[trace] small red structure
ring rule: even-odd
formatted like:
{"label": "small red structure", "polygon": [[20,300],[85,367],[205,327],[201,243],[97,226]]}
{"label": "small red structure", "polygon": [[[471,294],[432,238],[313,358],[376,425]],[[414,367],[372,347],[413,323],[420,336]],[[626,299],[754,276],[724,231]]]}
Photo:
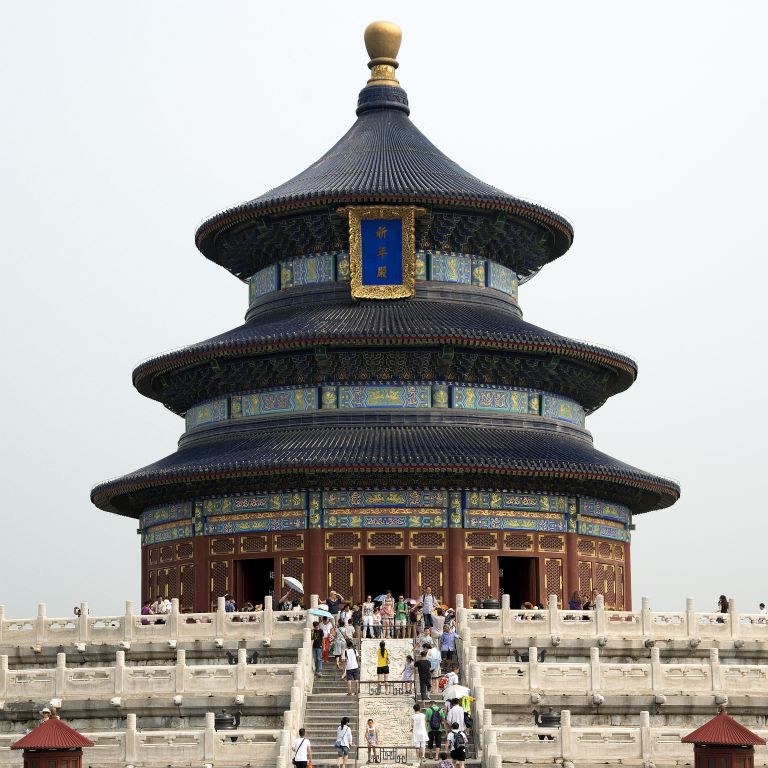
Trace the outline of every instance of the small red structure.
{"label": "small red structure", "polygon": [[56,717],[51,717],[18,741],[11,745],[11,749],[23,749],[24,768],[82,768],[82,748],[94,746],[91,741],[64,723]]}
{"label": "small red structure", "polygon": [[766,740],[760,737],[722,711],[714,718],[682,739],[682,743],[694,743],[694,768],[754,768],[754,745],[766,745]]}

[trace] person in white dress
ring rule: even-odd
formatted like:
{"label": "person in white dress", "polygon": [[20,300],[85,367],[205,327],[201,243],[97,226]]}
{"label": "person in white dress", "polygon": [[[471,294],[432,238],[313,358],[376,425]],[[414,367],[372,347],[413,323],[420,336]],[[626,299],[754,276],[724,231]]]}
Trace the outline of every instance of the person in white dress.
{"label": "person in white dress", "polygon": [[425,714],[422,712],[419,704],[414,704],[413,708],[414,713],[411,717],[411,724],[410,728],[412,735],[412,745],[418,749],[419,760],[423,760],[425,756],[425,752],[428,739]]}

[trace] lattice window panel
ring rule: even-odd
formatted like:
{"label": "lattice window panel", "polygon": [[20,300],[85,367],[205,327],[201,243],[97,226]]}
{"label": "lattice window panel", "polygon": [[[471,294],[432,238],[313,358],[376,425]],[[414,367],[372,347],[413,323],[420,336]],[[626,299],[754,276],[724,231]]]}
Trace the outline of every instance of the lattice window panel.
{"label": "lattice window panel", "polygon": [[440,600],[442,599],[443,577],[443,556],[439,555],[418,555],[418,582],[420,594],[424,593],[426,587],[431,587],[434,595]]}
{"label": "lattice window panel", "polygon": [[360,535],[358,532],[344,531],[342,532],[334,532],[326,534],[326,549],[336,549],[347,550],[360,548]]}
{"label": "lattice window panel", "polygon": [[210,574],[211,596],[212,604],[215,605],[218,597],[222,597],[228,593],[230,589],[230,565],[228,561],[215,561],[210,563]]}
{"label": "lattice window panel", "polygon": [[622,544],[615,544],[614,547],[614,559],[623,563],[624,559],[624,548]]}
{"label": "lattice window panel", "polygon": [[189,559],[193,557],[194,550],[194,546],[192,542],[181,542],[176,544],[176,560],[184,560]]}
{"label": "lattice window panel", "polygon": [[559,597],[561,606],[563,602],[563,560],[555,558],[545,558],[544,563],[544,576],[546,597],[553,594]]}
{"label": "lattice window panel", "polygon": [[498,537],[496,533],[484,531],[474,531],[465,533],[465,548],[475,550],[496,550],[498,545]]}
{"label": "lattice window panel", "polygon": [[149,547],[148,552],[148,564],[153,565],[157,564],[158,560],[158,549],[160,548],[154,547]]}
{"label": "lattice window panel", "polygon": [[563,536],[548,534],[540,534],[538,540],[538,547],[540,551],[561,552],[565,551],[565,541]]}
{"label": "lattice window panel", "polygon": [[159,559],[161,563],[173,562],[174,558],[174,553],[172,545],[164,545],[160,547],[159,554]]}
{"label": "lattice window panel", "polygon": [[178,596],[178,573],[176,567],[171,567],[157,570],[157,593],[169,598],[173,598]]}
{"label": "lattice window panel", "polygon": [[615,566],[611,565],[606,565],[604,574],[605,584],[605,589],[604,594],[606,607],[614,609],[616,608],[616,577]]}
{"label": "lattice window panel", "polygon": [[517,533],[504,535],[504,550],[511,551],[533,551],[533,537],[527,534]]}
{"label": "lattice window panel", "polygon": [[578,565],[579,587],[579,592],[582,600],[585,600],[591,593],[593,581],[592,580],[592,563],[588,561],[579,561]]}
{"label": "lattice window panel", "polygon": [[468,556],[468,589],[470,599],[481,602],[489,597],[491,593],[490,587],[491,581],[491,558],[488,556]]}
{"label": "lattice window panel", "polygon": [[302,534],[288,534],[283,533],[274,535],[274,548],[279,551],[294,550],[303,550],[304,546],[304,538]]}
{"label": "lattice window panel", "polygon": [[243,553],[258,552],[266,551],[268,547],[268,543],[267,536],[242,536],[240,542],[240,550]]}
{"label": "lattice window panel", "polygon": [[616,593],[616,604],[617,610],[628,610],[629,606],[625,606],[624,579],[624,567],[619,565],[617,568]]}
{"label": "lattice window panel", "polygon": [[434,531],[412,531],[410,534],[410,546],[414,549],[443,549],[445,546],[445,533]]}
{"label": "lattice window panel", "polygon": [[599,542],[597,548],[598,556],[603,559],[611,559],[613,553],[611,544],[604,542]]}
{"label": "lattice window panel", "polygon": [[583,539],[578,539],[577,546],[577,550],[579,555],[595,556],[595,545],[594,541]]}
{"label": "lattice window panel", "polygon": [[353,556],[328,556],[328,582],[329,590],[334,589],[341,593],[346,598],[350,597],[353,584]]}
{"label": "lattice window panel", "polygon": [[367,545],[369,549],[403,549],[404,537],[402,532],[398,531],[375,531],[368,533],[367,540]]}
{"label": "lattice window panel", "polygon": [[147,574],[147,586],[148,592],[145,597],[150,600],[154,600],[158,593],[158,575],[156,570],[149,570]]}
{"label": "lattice window panel", "polygon": [[606,566],[601,563],[594,563],[593,578],[594,587],[599,593],[604,595],[605,591],[606,577]]}
{"label": "lattice window panel", "polygon": [[227,538],[213,538],[210,542],[210,554],[215,555],[233,554],[235,550],[235,543],[234,538],[229,537]]}
{"label": "lattice window panel", "polygon": [[283,557],[281,560],[281,576],[284,577],[289,576],[295,578],[303,583],[304,565],[303,557]]}
{"label": "lattice window panel", "polygon": [[180,568],[180,588],[179,592],[180,610],[184,612],[192,612],[194,609],[194,565],[182,565]]}

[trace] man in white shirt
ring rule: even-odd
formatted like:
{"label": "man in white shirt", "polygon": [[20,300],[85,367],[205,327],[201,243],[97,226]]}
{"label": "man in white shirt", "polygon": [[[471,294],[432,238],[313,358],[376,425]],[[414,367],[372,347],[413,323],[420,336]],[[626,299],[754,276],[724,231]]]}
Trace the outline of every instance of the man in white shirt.
{"label": "man in white shirt", "polygon": [[342,679],[346,679],[347,683],[348,695],[359,692],[360,670],[357,655],[352,640],[348,639],[346,642],[346,648],[344,652],[345,663],[344,676]]}
{"label": "man in white shirt", "polygon": [[458,698],[451,699],[451,707],[446,717],[446,721],[450,727],[455,723],[456,723],[460,732],[465,733],[466,727],[464,717],[465,712]]}
{"label": "man in white shirt", "polygon": [[301,728],[298,733],[299,737],[295,739],[292,746],[294,765],[298,768],[307,768],[308,763],[311,759],[312,754],[310,741],[305,737],[305,729]]}
{"label": "man in white shirt", "polygon": [[433,615],[437,605],[437,601],[435,597],[432,593],[432,587],[426,587],[425,592],[421,598],[424,623],[425,628],[431,628],[433,625]]}
{"label": "man in white shirt", "polygon": [[375,635],[373,625],[373,621],[374,603],[373,603],[370,595],[368,595],[365,602],[362,605],[363,626],[362,635],[363,638],[369,637],[373,638]]}

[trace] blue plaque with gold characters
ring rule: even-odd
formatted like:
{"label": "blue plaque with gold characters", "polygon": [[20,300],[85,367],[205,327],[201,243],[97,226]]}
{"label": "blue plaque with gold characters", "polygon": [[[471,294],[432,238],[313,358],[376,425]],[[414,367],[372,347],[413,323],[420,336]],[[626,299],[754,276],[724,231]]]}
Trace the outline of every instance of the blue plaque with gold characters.
{"label": "blue plaque with gold characters", "polygon": [[415,292],[415,217],[424,211],[412,206],[356,206],[342,209],[338,213],[348,214],[350,235],[349,243],[351,294],[354,299],[395,299],[412,297]]}

